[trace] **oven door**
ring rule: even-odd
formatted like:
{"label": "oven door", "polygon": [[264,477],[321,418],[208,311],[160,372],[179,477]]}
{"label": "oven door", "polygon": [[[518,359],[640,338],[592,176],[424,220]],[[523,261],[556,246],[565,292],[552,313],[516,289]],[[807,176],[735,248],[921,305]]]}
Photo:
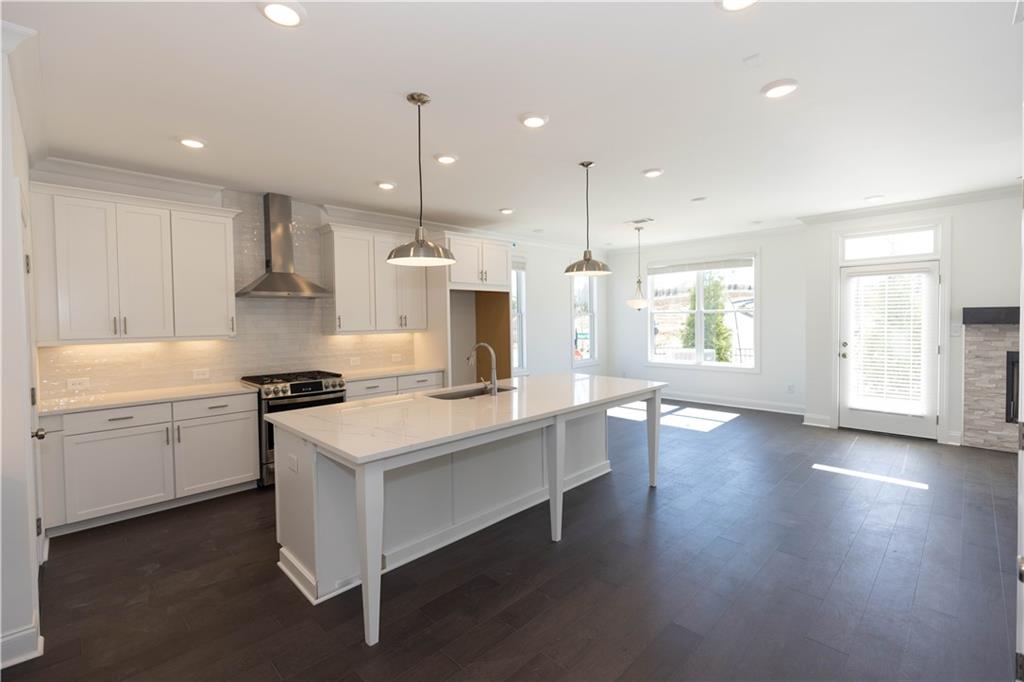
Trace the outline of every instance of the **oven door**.
{"label": "oven door", "polygon": [[[346,390],[311,395],[282,397],[263,400],[263,415],[267,414],[345,402]],[[274,481],[274,430],[272,425],[261,418],[261,434],[262,438],[261,459],[261,473],[259,482],[261,486],[273,485]]]}

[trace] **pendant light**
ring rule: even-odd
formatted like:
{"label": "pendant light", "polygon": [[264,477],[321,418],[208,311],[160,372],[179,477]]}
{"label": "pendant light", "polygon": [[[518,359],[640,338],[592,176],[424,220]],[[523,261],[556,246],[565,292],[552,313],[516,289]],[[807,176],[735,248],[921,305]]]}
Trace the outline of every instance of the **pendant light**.
{"label": "pendant light", "polygon": [[642,285],[640,251],[640,233],[643,227],[638,225],[634,227],[637,234],[637,270],[636,289],[633,298],[627,300],[626,304],[631,308],[638,311],[642,310],[648,307],[648,301],[643,292]]}
{"label": "pendant light", "polygon": [[585,170],[586,174],[586,247],[582,259],[572,263],[565,269],[565,274],[571,276],[599,276],[610,275],[611,271],[607,264],[592,258],[589,239],[589,171],[593,164],[590,160],[579,163]]}
{"label": "pendant light", "polygon": [[423,190],[421,114],[423,106],[431,101],[429,96],[423,93],[415,92],[407,95],[407,101],[415,105],[417,109],[417,154],[419,177],[419,222],[413,241],[401,245],[392,250],[386,259],[389,264],[405,266],[441,266],[453,264],[457,261],[451,252],[446,246],[435,243],[426,239],[423,226]]}

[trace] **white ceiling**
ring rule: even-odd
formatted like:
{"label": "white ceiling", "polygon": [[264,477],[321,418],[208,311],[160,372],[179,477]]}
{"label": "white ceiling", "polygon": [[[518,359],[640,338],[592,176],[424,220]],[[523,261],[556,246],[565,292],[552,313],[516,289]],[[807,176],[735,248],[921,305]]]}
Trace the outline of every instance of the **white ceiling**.
{"label": "white ceiling", "polygon": [[[1009,185],[1021,174],[1022,26],[1010,24],[1013,3],[761,3],[741,13],[727,13],[711,1],[686,4],[373,4],[306,3],[308,21],[299,29],[281,29],[264,20],[256,3],[3,3],[4,19],[39,30],[40,101],[32,103],[50,155],[358,208],[407,215],[416,213],[415,109],[403,99],[407,91],[422,90],[435,99],[424,111],[426,219],[578,244],[583,238],[583,173],[576,162],[592,159],[591,208],[595,246],[633,244],[630,218],[655,217],[644,236],[648,244],[790,224],[799,216],[861,208],[867,195],[883,194],[893,202]],[[787,76],[801,82],[796,94],[778,101],[759,96],[761,85]],[[530,110],[551,116],[546,128],[528,131],[516,119]],[[194,135],[209,142],[202,152],[188,151],[175,140]],[[442,168],[429,158],[440,151],[458,154],[456,165]],[[639,172],[648,167],[665,167],[665,176],[649,181]],[[398,190],[385,194],[374,186],[381,179],[398,181]],[[506,205],[518,209],[510,218],[497,214]]]}

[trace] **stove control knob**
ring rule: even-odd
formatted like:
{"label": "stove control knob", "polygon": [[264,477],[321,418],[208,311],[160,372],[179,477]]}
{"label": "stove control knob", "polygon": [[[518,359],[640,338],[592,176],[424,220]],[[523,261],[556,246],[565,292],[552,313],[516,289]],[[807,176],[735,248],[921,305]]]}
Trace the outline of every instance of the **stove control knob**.
{"label": "stove control knob", "polygon": [[337,382],[333,381],[331,381],[327,383],[327,387],[330,388],[336,388],[337,386]]}
{"label": "stove control knob", "polygon": [[279,395],[281,391],[280,387],[276,386],[272,389],[273,396],[274,395]]}
{"label": "stove control knob", "polygon": [[269,387],[265,387],[261,390],[264,396],[268,396],[271,394],[271,390]]}
{"label": "stove control knob", "polygon": [[289,386],[286,385],[281,387],[281,394],[286,396],[289,392]]}

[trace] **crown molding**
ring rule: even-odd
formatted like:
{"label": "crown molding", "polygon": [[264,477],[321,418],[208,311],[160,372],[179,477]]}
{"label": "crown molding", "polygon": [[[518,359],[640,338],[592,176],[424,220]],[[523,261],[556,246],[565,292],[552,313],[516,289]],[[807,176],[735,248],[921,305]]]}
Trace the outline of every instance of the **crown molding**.
{"label": "crown molding", "polygon": [[987,201],[1021,196],[1021,186],[1017,184],[975,191],[941,196],[919,200],[895,203],[836,212],[804,216],[799,218],[805,225],[816,225],[825,223],[842,222],[866,218],[946,207],[953,205]]}
{"label": "crown molding", "polygon": [[[719,235],[713,235],[663,242],[655,242],[642,245],[641,249],[653,249],[681,244],[696,245],[732,239],[745,239],[776,236],[782,234],[803,232],[809,228],[802,224],[790,224],[781,226],[724,233]],[[637,248],[635,244],[628,246],[605,247],[608,254],[615,254],[625,252],[636,253]]]}
{"label": "crown molding", "polygon": [[25,27],[6,21],[0,22],[2,30],[0,33],[0,43],[2,43],[2,50],[5,55],[9,54],[18,47],[19,43],[38,34],[34,29]]}
{"label": "crown molding", "polygon": [[106,191],[80,187],[41,182],[33,180],[29,186],[30,191],[41,194],[49,194],[96,200],[145,206],[165,209],[199,213],[232,218],[242,212],[242,210],[218,206],[170,200],[148,196]]}
{"label": "crown molding", "polygon": [[174,178],[56,157],[50,157],[32,166],[30,177],[33,182],[79,188],[163,200],[221,208],[223,187],[206,183]]}

